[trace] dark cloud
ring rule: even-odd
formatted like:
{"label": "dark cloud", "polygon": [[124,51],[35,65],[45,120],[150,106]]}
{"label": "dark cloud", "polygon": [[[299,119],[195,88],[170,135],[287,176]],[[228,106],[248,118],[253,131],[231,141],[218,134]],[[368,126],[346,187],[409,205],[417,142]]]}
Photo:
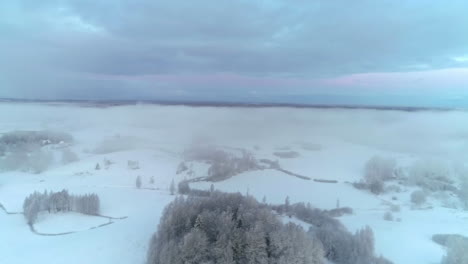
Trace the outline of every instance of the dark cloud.
{"label": "dark cloud", "polygon": [[[369,0],[347,1],[343,0],[249,1],[212,0],[190,1],[108,0],[102,1],[80,0],[5,0],[0,5],[0,31],[2,38],[0,45],[0,85],[6,87],[0,96],[22,96],[26,94],[73,97],[80,88],[99,96],[115,86],[124,94],[160,95],[164,89],[175,90],[181,88],[159,83],[139,83],[135,81],[82,79],[87,75],[118,76],[214,74],[227,73],[259,78],[285,77],[312,79],[359,73],[419,70],[422,64],[425,69],[434,69],[465,66],[468,62],[453,58],[468,55],[468,18],[465,14],[468,7],[467,1],[411,1],[395,0],[373,1]],[[202,89],[196,85],[193,91],[222,91],[216,82]],[[248,85],[237,88],[239,94],[256,88]],[[229,84],[224,90],[236,89]],[[191,89],[187,84],[183,89]]]}

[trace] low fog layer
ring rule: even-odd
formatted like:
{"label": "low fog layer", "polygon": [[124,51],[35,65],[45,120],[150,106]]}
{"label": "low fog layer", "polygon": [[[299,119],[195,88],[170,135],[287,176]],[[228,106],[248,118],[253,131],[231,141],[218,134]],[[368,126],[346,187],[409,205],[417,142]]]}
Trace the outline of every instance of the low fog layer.
{"label": "low fog layer", "polygon": [[[138,146],[163,145],[174,143],[180,146],[195,143],[207,143],[219,145],[233,145],[245,147],[268,143],[277,147],[299,144],[320,147],[321,141],[331,140],[352,143],[398,153],[412,153],[419,156],[431,156],[456,159],[468,151],[468,113],[461,111],[429,111],[413,112],[369,110],[321,109],[257,108],[224,108],[144,105],[109,107],[88,107],[77,105],[30,105],[4,104],[0,105],[1,133],[16,130],[53,130],[71,132],[79,140],[80,133],[85,134],[91,130],[99,130],[103,133],[94,135],[96,142],[118,149],[125,149]],[[113,142],[111,137],[117,135],[120,139]],[[118,143],[122,146],[112,146]]]}

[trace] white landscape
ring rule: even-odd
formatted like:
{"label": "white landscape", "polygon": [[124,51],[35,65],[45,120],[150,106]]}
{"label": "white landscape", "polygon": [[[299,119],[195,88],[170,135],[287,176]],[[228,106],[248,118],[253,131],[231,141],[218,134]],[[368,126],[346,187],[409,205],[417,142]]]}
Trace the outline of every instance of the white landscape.
{"label": "white landscape", "polygon": [[[131,264],[146,263],[149,241],[156,231],[165,207],[179,195],[171,195],[170,185],[201,178],[189,184],[192,189],[243,193],[270,204],[284,204],[287,196],[292,203],[305,202],[316,208],[330,210],[339,207],[350,207],[353,213],[336,217],[351,233],[368,226],[374,231],[375,252],[396,264],[439,264],[447,252],[446,248],[434,242],[432,236],[438,234],[457,234],[468,236],[468,212],[461,193],[468,176],[468,111],[412,111],[357,109],[265,108],[164,106],[143,104],[118,106],[53,103],[1,103],[0,108],[0,136],[19,131],[52,131],[71,135],[72,140],[55,144],[47,142],[13,167],[8,162],[8,151],[0,152],[0,202],[5,210],[0,211],[0,263],[11,264],[41,263],[56,264]],[[34,224],[35,234],[22,213],[24,199],[36,191],[58,192],[65,189],[72,195],[98,194],[100,201],[99,217],[68,211],[54,213],[40,212]],[[235,156],[247,153],[265,167],[242,171],[221,180],[207,182],[210,164],[194,159],[187,159],[187,154],[192,148],[213,149]],[[364,179],[366,163],[374,157],[391,161],[392,176],[384,182],[383,190],[376,194],[367,189],[357,189],[352,185]],[[420,175],[440,175],[456,189],[424,187],[404,181],[423,170]],[[281,221],[299,224],[307,230],[311,225],[287,214],[278,216]],[[417,204],[411,199],[412,192],[424,190],[425,200]],[[277,161],[282,171],[268,166],[260,160]],[[136,187],[137,176],[141,178],[141,188]],[[383,220],[386,212],[392,219]],[[311,178],[305,179],[291,174]]]}

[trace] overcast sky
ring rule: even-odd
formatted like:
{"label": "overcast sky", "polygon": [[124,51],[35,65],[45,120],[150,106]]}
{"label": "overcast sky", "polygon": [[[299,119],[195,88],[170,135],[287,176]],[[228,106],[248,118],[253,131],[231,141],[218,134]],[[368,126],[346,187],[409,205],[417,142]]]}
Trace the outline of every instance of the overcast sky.
{"label": "overcast sky", "polygon": [[144,0],[2,0],[0,4],[0,97],[59,99],[152,99],[308,102],[334,100],[360,100],[366,103],[417,104],[418,100],[459,104],[468,100],[468,1],[392,0],[244,0],[176,0],[166,1]]}

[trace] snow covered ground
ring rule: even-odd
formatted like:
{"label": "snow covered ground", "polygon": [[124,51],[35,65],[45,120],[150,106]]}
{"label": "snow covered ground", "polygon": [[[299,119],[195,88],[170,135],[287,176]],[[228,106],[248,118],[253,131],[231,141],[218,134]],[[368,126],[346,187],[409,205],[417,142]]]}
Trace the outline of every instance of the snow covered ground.
{"label": "snow covered ground", "polygon": [[[126,218],[98,228],[91,228],[107,223],[108,219],[69,213],[53,215],[42,212],[34,228],[41,233],[61,233],[71,231],[76,233],[59,236],[40,236],[31,232],[22,215],[8,215],[0,211],[0,263],[13,264],[34,263],[63,264],[84,263],[113,264],[144,263],[148,241],[156,229],[164,207],[175,198],[168,193],[171,181],[179,182],[184,179],[206,176],[208,165],[198,162],[189,162],[193,175],[175,173],[183,157],[182,152],[193,143],[206,144],[250,150],[259,159],[279,160],[281,167],[289,171],[312,178],[335,180],[339,183],[323,183],[300,179],[276,170],[270,169],[246,172],[226,180],[214,183],[215,188],[223,191],[249,193],[261,201],[264,196],[268,203],[283,203],[287,195],[292,202],[310,202],[312,206],[325,209],[335,208],[338,200],[340,205],[353,208],[355,214],[341,217],[342,221],[352,232],[369,224],[375,232],[377,252],[398,264],[439,264],[445,250],[431,241],[431,235],[439,233],[456,233],[468,235],[468,213],[459,209],[445,208],[433,197],[424,205],[433,209],[412,209],[409,195],[413,188],[403,188],[402,192],[378,196],[366,191],[356,189],[349,183],[360,180],[365,162],[375,154],[393,158],[403,167],[418,159],[431,158],[464,165],[468,148],[468,112],[403,112],[395,111],[269,108],[265,109],[164,106],[144,105],[109,107],[93,107],[69,104],[30,104],[4,103],[0,106],[0,134],[18,130],[55,130],[70,133],[76,141],[68,148],[78,155],[79,161],[63,164],[57,156],[50,168],[39,174],[17,171],[0,172],[0,202],[9,212],[20,212],[25,197],[35,191],[68,189],[71,194],[97,193],[101,199],[101,215]],[[383,214],[389,210],[389,204],[399,205],[401,211],[393,213],[395,221],[383,221]],[[273,154],[279,151],[293,151],[299,154],[297,158],[279,158]],[[191,183],[191,188],[210,189],[211,182]],[[141,190],[135,187],[135,178],[141,176],[143,185]],[[127,161],[138,161],[139,169],[130,169]]]}

